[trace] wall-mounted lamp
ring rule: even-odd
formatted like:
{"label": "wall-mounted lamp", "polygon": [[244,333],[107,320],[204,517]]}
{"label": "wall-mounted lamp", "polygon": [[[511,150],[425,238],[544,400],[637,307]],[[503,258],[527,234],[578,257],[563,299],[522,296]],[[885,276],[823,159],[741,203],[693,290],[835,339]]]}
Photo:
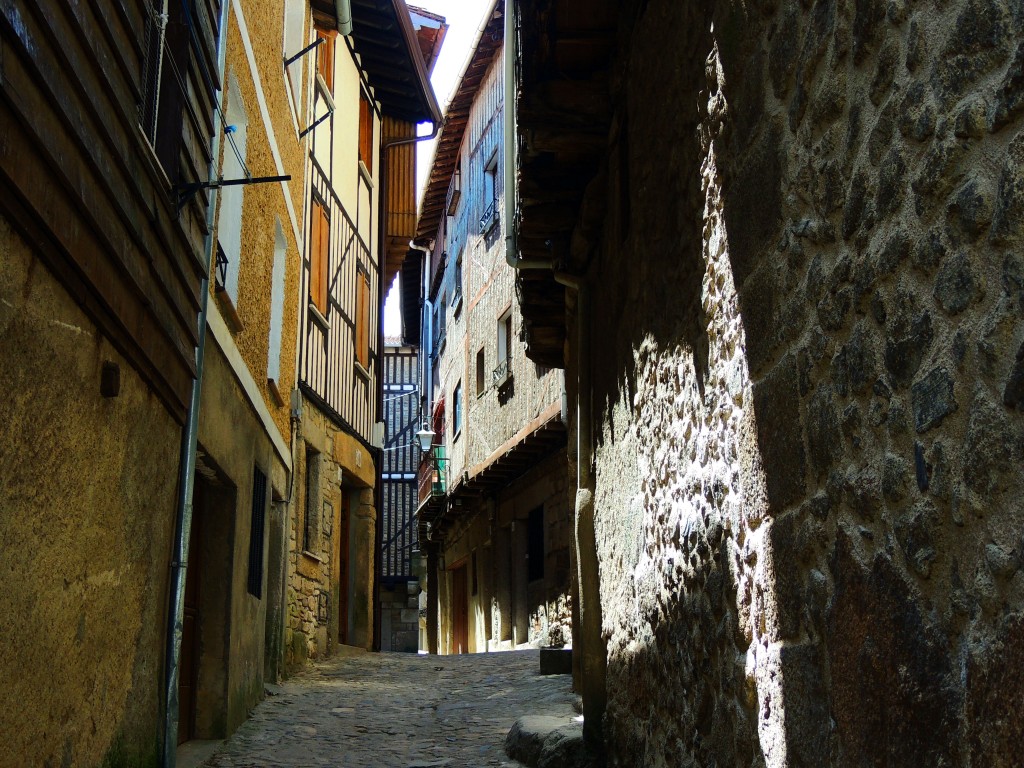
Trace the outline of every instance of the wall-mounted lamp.
{"label": "wall-mounted lamp", "polygon": [[428,453],[432,451],[433,440],[435,436],[434,432],[430,429],[428,423],[424,422],[421,430],[416,433],[416,437],[421,450],[424,453]]}

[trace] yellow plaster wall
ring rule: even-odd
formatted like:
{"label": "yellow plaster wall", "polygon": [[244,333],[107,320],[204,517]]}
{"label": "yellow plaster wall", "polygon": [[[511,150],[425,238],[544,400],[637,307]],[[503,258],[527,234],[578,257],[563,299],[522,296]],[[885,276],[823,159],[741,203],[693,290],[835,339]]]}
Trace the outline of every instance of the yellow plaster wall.
{"label": "yellow plaster wall", "polygon": [[[121,355],[107,341],[4,218],[0,217],[0,347],[7,362],[0,369],[0,419],[5,437],[0,443],[0,687],[8,704],[0,708],[0,765],[98,765],[108,756],[141,766],[156,758],[163,663],[167,579],[175,507],[180,428]],[[100,371],[107,360],[120,367],[120,394],[107,399],[100,395]]]}
{"label": "yellow plaster wall", "polygon": [[[285,84],[282,48],[284,9],[283,2],[244,2],[241,7],[284,173],[293,176],[290,182],[246,186],[243,202],[242,255],[240,266],[237,314],[243,326],[233,337],[283,438],[290,440],[288,395],[296,382],[295,357],[302,244],[295,236],[286,202],[286,194],[291,199],[300,238],[304,238],[305,140],[299,141]],[[237,79],[248,120],[246,164],[252,176],[279,175],[256,94],[257,90],[234,7],[229,16],[227,71]],[[287,243],[279,389],[284,405],[276,404],[267,383],[272,278],[275,241],[275,216]],[[223,142],[220,163],[227,147]]]}

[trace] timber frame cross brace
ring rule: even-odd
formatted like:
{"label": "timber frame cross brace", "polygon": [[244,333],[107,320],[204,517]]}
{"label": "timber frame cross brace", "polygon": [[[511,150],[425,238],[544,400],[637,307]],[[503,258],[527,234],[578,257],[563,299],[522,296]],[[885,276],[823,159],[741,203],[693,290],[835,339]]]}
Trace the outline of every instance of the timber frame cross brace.
{"label": "timber frame cross brace", "polygon": [[291,175],[256,177],[237,179],[225,179],[221,177],[215,180],[179,185],[175,187],[178,196],[177,209],[179,213],[200,190],[242,185],[291,181]]}

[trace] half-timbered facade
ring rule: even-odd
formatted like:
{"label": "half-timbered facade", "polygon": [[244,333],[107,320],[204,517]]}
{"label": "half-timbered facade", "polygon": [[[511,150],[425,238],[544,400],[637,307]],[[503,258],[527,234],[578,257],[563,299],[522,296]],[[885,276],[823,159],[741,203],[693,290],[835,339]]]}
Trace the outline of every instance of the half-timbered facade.
{"label": "half-timbered facade", "polygon": [[381,541],[380,554],[381,604],[381,650],[416,652],[419,648],[419,581],[416,574],[418,562],[418,540],[415,513],[417,505],[417,472],[420,456],[416,435],[420,427],[419,356],[417,347],[402,344],[400,339],[386,338],[385,343],[384,415],[385,431],[382,472]]}
{"label": "half-timbered facade", "polygon": [[[217,94],[222,84],[217,60],[223,7],[218,0],[181,3],[128,2],[54,3],[0,2],[0,349],[6,361],[0,376],[3,387],[0,540],[4,563],[0,580],[0,685],[9,703],[0,713],[6,759],[20,764],[142,764],[150,761],[161,738],[167,619],[179,458],[196,364],[200,306],[206,272],[209,192],[188,186],[209,178]],[[46,670],[44,686],[29,670]]]}
{"label": "half-timbered facade", "polygon": [[436,446],[421,466],[419,521],[421,539],[428,556],[428,637],[431,649],[443,653],[481,652],[570,639],[570,509],[566,489],[565,431],[561,411],[561,372],[540,367],[526,358],[519,331],[523,322],[515,295],[515,274],[504,258],[505,225],[502,213],[504,74],[502,65],[503,5],[495,1],[450,105],[423,199],[418,242],[430,248],[424,322],[424,366],[430,368],[428,412]]}
{"label": "half-timbered facade", "polygon": [[285,642],[288,663],[295,665],[308,657],[329,653],[338,643],[369,647],[375,644],[375,597],[380,539],[377,514],[381,506],[380,459],[384,431],[382,402],[383,342],[380,318],[384,285],[390,284],[404,260],[415,229],[415,124],[440,121],[417,36],[403,0],[352,0],[351,34],[338,34],[333,2],[313,1],[316,71],[312,83],[305,201],[306,241],[300,287],[298,406],[302,444],[298,454],[302,499],[293,516],[292,568],[288,594],[289,625]]}

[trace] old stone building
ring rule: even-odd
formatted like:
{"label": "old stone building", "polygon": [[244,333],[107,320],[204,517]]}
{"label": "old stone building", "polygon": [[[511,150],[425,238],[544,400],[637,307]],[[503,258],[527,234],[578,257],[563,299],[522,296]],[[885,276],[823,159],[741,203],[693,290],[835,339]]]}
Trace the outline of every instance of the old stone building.
{"label": "old stone building", "polygon": [[166,19],[164,46],[148,45],[156,26],[142,5],[99,2],[90,6],[56,2],[5,4],[0,10],[0,345],[3,354],[0,456],[0,664],[2,764],[43,765],[153,764],[159,759],[168,695],[168,596],[172,579],[180,455],[189,417],[208,246],[208,191],[183,198],[187,185],[209,178],[214,93],[198,62],[217,62],[222,3],[210,2],[202,18],[191,18],[176,4]]}
{"label": "old stone building", "polygon": [[405,4],[388,0],[352,0],[351,34],[338,36],[334,2],[313,3],[317,66],[312,93],[305,206],[308,232],[300,293],[297,414],[300,439],[296,493],[299,500],[292,517],[285,639],[286,666],[292,668],[345,644],[369,649],[380,641],[375,636],[379,535],[381,452],[383,444],[383,336],[381,316],[383,286],[391,284],[407,253],[416,220],[414,179],[416,123],[441,121],[429,82],[423,52]]}
{"label": "old stone building", "polygon": [[521,46],[510,61],[517,74],[517,188],[513,249],[531,359],[565,368],[570,407],[581,608],[577,642],[587,735],[603,744],[612,765],[1019,765],[1024,702],[1019,656],[1024,628],[1022,354],[1022,23],[1019,6],[997,0],[689,4],[658,0],[577,5],[565,0],[513,1]]}
{"label": "old stone building", "polygon": [[421,549],[427,553],[428,588],[427,629],[429,650],[442,653],[468,653],[570,640],[569,586],[571,519],[565,465],[561,372],[537,366],[526,358],[520,337],[521,315],[514,298],[514,273],[504,260],[503,172],[503,6],[495,2],[490,7],[449,106],[424,194],[417,241],[427,246],[423,330],[424,402],[436,445],[421,466],[419,522]]}

